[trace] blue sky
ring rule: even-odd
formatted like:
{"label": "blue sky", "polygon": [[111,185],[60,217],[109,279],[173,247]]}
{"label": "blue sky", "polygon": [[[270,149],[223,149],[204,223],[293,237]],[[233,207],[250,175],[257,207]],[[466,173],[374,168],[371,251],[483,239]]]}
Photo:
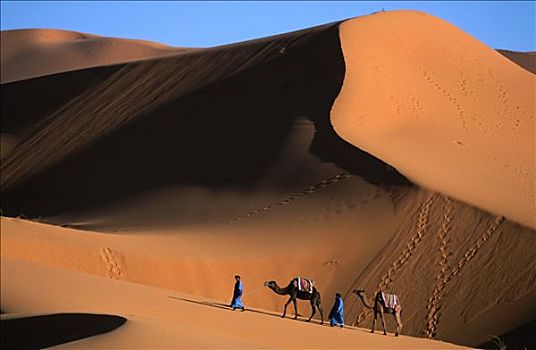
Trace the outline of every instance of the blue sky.
{"label": "blue sky", "polygon": [[312,2],[304,1],[289,2],[281,1],[244,1],[228,2],[224,1],[158,2],[103,2],[1,1],[1,29],[40,28],[53,28],[80,31],[99,35],[151,40],[175,46],[194,47],[206,47],[247,40],[282,33],[370,13],[378,10],[415,9],[424,11],[449,21],[494,48],[503,48],[522,51],[536,51],[534,18],[536,5],[534,1],[478,1],[470,2],[462,1],[319,1]]}

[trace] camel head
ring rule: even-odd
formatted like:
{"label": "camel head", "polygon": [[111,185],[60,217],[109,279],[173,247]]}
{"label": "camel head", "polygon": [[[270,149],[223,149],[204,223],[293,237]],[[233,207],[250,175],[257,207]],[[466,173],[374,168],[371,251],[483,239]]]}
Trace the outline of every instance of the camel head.
{"label": "camel head", "polygon": [[359,296],[363,296],[365,292],[364,289],[357,289],[353,290],[353,292],[354,293]]}
{"label": "camel head", "polygon": [[264,286],[270,288],[270,289],[274,289],[276,285],[276,282],[274,281],[266,281],[264,284]]}

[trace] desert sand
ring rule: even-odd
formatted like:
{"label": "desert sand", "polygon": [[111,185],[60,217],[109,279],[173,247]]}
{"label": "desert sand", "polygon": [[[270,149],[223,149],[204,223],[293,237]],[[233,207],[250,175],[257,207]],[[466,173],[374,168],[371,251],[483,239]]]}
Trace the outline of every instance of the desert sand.
{"label": "desert sand", "polygon": [[[394,348],[399,346],[416,349],[460,349],[465,348],[445,343],[403,336],[397,338],[376,336],[363,329],[335,329],[317,324],[287,319],[283,320],[274,312],[253,308],[243,313],[230,311],[219,301],[205,299],[170,290],[161,289],[54,268],[28,262],[2,258],[2,294],[14,303],[7,303],[6,307],[15,308],[26,315],[30,312],[49,313],[59,309],[63,312],[76,312],[81,309],[97,313],[115,313],[125,315],[129,320],[117,330],[100,336],[69,343],[64,347],[77,349],[144,348],[209,348],[213,349],[228,348],[252,349],[259,348]],[[20,278],[21,271],[25,277]]]}
{"label": "desert sand", "polygon": [[[487,341],[490,334],[500,335],[529,326],[536,311],[536,278],[534,202],[534,74],[521,67],[527,54],[504,56],[442,20],[417,12],[396,10],[263,39],[116,64],[79,60],[79,69],[48,70],[2,84],[2,149],[2,196],[2,310],[8,317],[69,312],[123,316],[128,322],[108,333],[64,345],[82,348],[180,347],[185,348],[449,348],[455,345],[477,346]],[[337,291],[344,296],[346,323],[361,328],[334,329],[318,326],[319,314],[311,324],[278,317],[286,300],[262,286],[269,279],[285,285],[297,275],[315,279],[326,317]],[[393,338],[394,320],[386,314],[389,337],[366,334],[373,318],[351,291],[363,287],[369,297],[376,289],[398,294],[403,308],[403,337]],[[244,278],[247,313],[232,312],[225,308],[232,293],[233,276],[238,273]],[[299,313],[306,318],[311,310],[307,302],[299,302]]]}
{"label": "desert sand", "polygon": [[535,125],[534,107],[536,103],[535,76],[514,64],[479,41],[446,22],[420,12],[384,13],[343,23],[341,27],[341,42],[346,64],[345,82],[332,110],[332,119],[335,130],[346,140],[392,165],[414,182],[424,187],[435,190],[496,214],[501,215],[532,228],[536,228]]}

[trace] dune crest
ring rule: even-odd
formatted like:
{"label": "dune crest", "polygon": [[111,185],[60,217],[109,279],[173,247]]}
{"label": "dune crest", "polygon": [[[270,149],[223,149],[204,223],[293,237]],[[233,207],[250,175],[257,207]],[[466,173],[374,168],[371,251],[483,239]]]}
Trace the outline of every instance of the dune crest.
{"label": "dune crest", "polygon": [[120,63],[164,56],[192,50],[185,48],[173,47],[151,41],[103,37],[96,35],[63,30],[49,29],[23,29],[21,30],[10,30],[1,32],[1,72],[0,83],[5,83],[73,70]]}
{"label": "dune crest", "polygon": [[332,108],[331,119],[337,133],[347,141],[387,162],[417,184],[449,195],[460,200],[530,227],[536,228],[535,173],[535,76],[454,26],[427,14],[408,11],[397,11],[377,14],[344,22],[340,27],[341,42],[346,64],[346,73],[342,89]]}

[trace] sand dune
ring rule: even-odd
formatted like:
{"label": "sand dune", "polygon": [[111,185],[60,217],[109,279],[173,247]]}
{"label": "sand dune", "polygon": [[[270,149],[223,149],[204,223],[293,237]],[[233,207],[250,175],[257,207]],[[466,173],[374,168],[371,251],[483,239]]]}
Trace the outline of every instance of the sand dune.
{"label": "sand dune", "polygon": [[381,13],[341,24],[342,47],[346,63],[345,82],[332,111],[332,121],[337,132],[346,140],[391,164],[413,181],[423,186],[443,193],[499,215],[503,215],[528,227],[536,228],[535,167],[535,136],[536,76],[522,69],[475,39],[449,24],[426,14],[415,12]]}
{"label": "sand dune", "polygon": [[102,37],[95,35],[70,31],[47,29],[25,29],[1,31],[1,73],[0,82],[4,83],[67,71],[112,64],[136,60],[145,59],[176,54],[194,49],[172,47],[149,41]]}
{"label": "sand dune", "polygon": [[[233,274],[240,273],[246,282],[248,307],[280,312],[285,299],[263,288],[263,282],[272,278],[283,284],[298,275],[317,280],[326,314],[336,291],[344,294],[347,323],[368,327],[372,319],[351,291],[363,287],[370,293],[380,288],[398,294],[404,306],[402,334],[476,346],[488,340],[488,334],[505,334],[530,322],[536,310],[533,207],[534,157],[534,75],[447,23],[422,13],[402,11],[378,14],[273,37],[146,60],[71,71],[2,85],[2,141],[11,147],[1,155],[2,215],[1,244],[2,256],[11,266],[2,272],[2,309],[11,312],[98,312],[128,316],[129,322],[118,330],[96,339],[99,347],[128,347],[126,339],[138,332],[162,339],[163,348],[181,336],[183,347],[208,347],[207,336],[214,336],[219,347],[297,347],[292,331],[318,346],[353,347],[356,341],[370,347],[416,348],[422,344],[389,339],[340,337],[329,328],[314,336],[316,326],[298,323],[276,340],[253,331],[245,335],[212,323],[222,310],[201,311],[203,298],[227,301]],[[73,304],[57,299],[47,308],[18,293],[36,274],[98,286],[111,293],[121,283],[78,274],[82,272],[181,292],[181,298],[196,301],[181,306],[184,315],[201,314],[192,321],[172,315],[138,314],[114,297],[97,308],[87,308],[93,299],[73,285]],[[290,320],[250,318],[240,326],[282,330]],[[300,313],[307,316],[310,307],[303,302]],[[143,309],[151,302],[141,297],[138,305]],[[47,295],[58,299],[57,290],[48,289]],[[242,322],[237,312],[228,322]]]}
{"label": "sand dune", "polygon": [[[29,309],[50,312],[57,310],[109,310],[126,316],[129,320],[120,328],[107,334],[66,344],[67,348],[90,348],[94,349],[111,348],[247,348],[352,348],[394,348],[400,346],[413,349],[461,349],[461,347],[446,343],[402,336],[398,338],[371,335],[364,329],[347,328],[343,330],[289,319],[283,320],[277,314],[261,309],[252,309],[243,313],[230,311],[218,301],[204,299],[172,291],[106,279],[59,269],[50,268],[26,262],[2,258],[2,295],[8,302],[6,306],[24,311]],[[20,279],[21,271],[26,277]]]}
{"label": "sand dune", "polygon": [[[48,29],[25,29],[1,31],[1,49],[0,53],[1,69],[0,83],[6,83],[74,70],[113,64],[143,59],[147,59],[178,54],[188,51],[197,50],[193,48],[172,47],[151,41],[117,38],[101,37],[96,35],[71,31]],[[536,69],[536,57],[534,52],[525,53],[506,50],[497,51],[524,68],[534,73]]]}
{"label": "sand dune", "polygon": [[[338,48],[337,27],[333,25],[262,40],[169,58],[113,67],[101,83],[88,83],[83,73],[73,72],[70,79],[49,78],[49,85],[62,92],[68,81],[89,88],[65,105],[51,94],[22,113],[28,120],[21,120],[17,100],[33,89],[39,89],[33,81],[10,84],[3,92],[10,103],[2,111],[6,118],[4,132],[14,135],[22,135],[23,140],[2,162],[3,211],[16,215],[24,208],[24,214],[50,216],[83,209],[92,212],[98,207],[113,215],[120,212],[105,209],[110,205],[143,204],[148,202],[147,195],[159,197],[163,193],[186,191],[185,196],[196,197],[196,187],[218,191],[263,192],[273,193],[273,189],[282,188],[284,192],[301,190],[317,182],[351,169],[359,173],[375,172],[376,181],[403,181],[383,168],[381,163],[341,140],[329,125],[329,109],[341,83],[343,67]],[[290,174],[278,173],[278,161],[292,162],[294,155],[302,159],[291,169],[283,165]],[[160,208],[157,221],[165,224],[163,216],[174,220],[177,210]],[[78,180],[58,183],[54,179],[56,170],[65,175],[70,172]],[[55,101],[60,108],[48,116],[43,114]],[[334,63],[329,69],[321,68],[327,59]],[[250,205],[244,202],[245,207],[228,215],[238,215]],[[227,198],[221,205],[225,211],[231,201]],[[140,158],[150,162],[140,168]],[[279,52],[285,46],[289,53],[284,55]],[[215,209],[204,213],[224,214]],[[313,58],[301,63],[305,54]],[[270,201],[281,196],[275,192]],[[306,150],[313,147],[313,156]],[[98,175],[105,168],[106,176]],[[310,76],[309,71],[320,72]],[[146,81],[137,81],[141,75]]]}

